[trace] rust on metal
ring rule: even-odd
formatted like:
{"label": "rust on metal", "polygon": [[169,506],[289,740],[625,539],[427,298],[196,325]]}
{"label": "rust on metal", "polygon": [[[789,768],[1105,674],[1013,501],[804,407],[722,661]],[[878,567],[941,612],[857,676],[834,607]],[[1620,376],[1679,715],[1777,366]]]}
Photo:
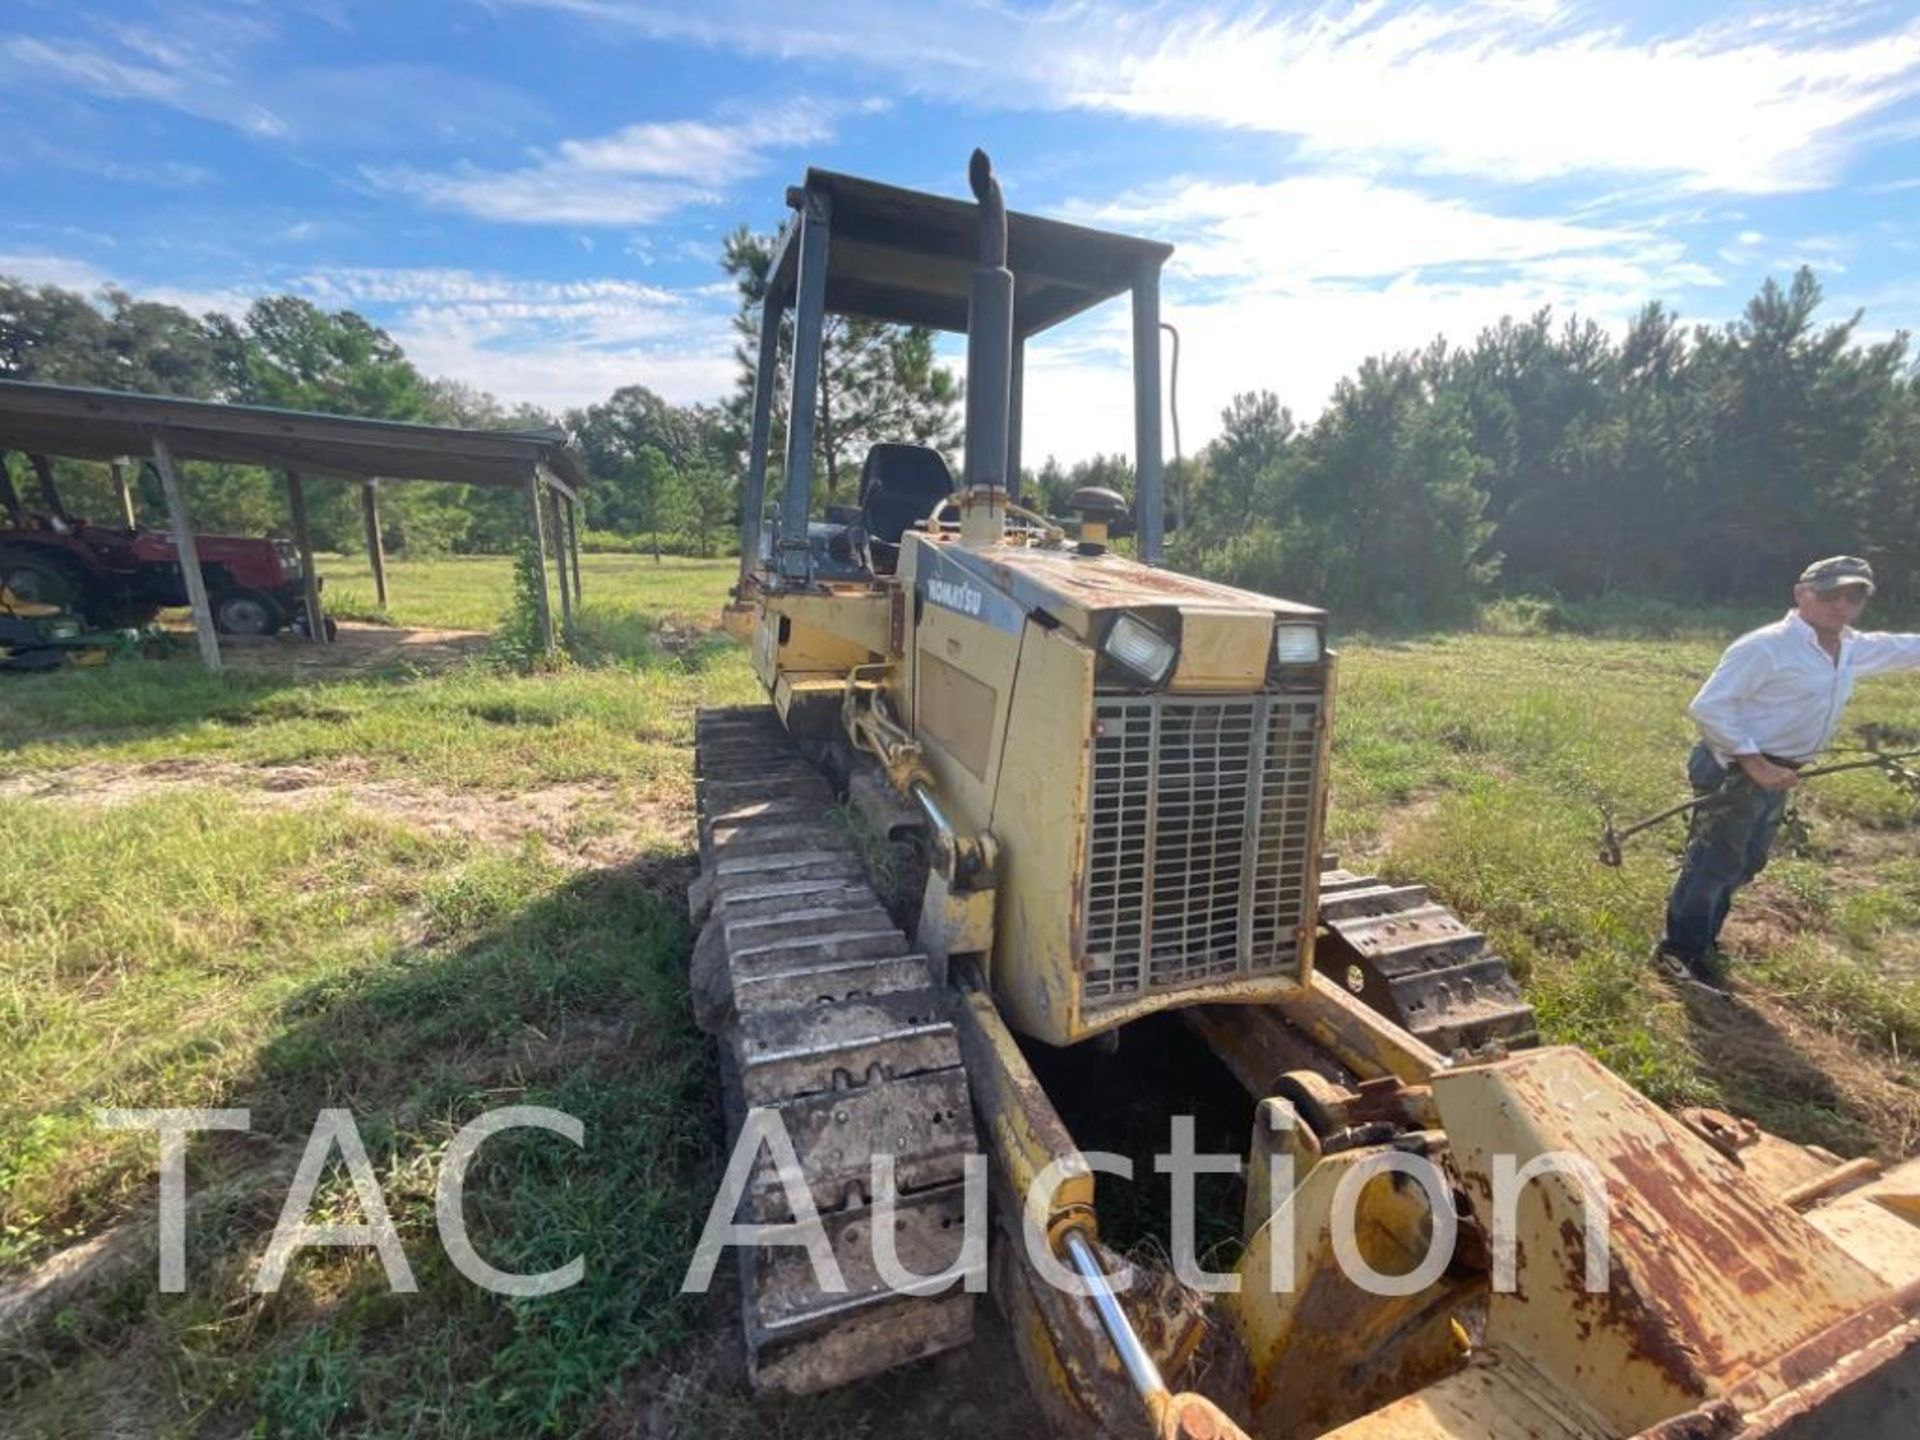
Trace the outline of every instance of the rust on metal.
{"label": "rust on metal", "polygon": [[1676,1118],[1728,1159],[1745,1166],[1740,1153],[1752,1146],[1759,1137],[1758,1127],[1751,1121],[1710,1107],[1688,1107],[1676,1112]]}
{"label": "rust on metal", "polygon": [[1838,1191],[1857,1183],[1871,1180],[1880,1174],[1885,1166],[1875,1157],[1867,1156],[1850,1161],[1780,1195],[1780,1203],[1792,1209],[1802,1209]]}
{"label": "rust on metal", "polygon": [[1716,1400],[1639,1432],[1633,1440],[1723,1440],[1741,1433],[1744,1423],[1736,1407],[1724,1400]]}

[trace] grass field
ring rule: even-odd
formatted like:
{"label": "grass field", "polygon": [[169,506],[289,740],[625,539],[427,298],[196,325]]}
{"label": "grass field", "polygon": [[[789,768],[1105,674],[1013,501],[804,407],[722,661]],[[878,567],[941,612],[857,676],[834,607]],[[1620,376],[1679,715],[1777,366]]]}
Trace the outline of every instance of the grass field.
{"label": "grass field", "polygon": [[[751,1409],[738,1399],[712,1336],[730,1323],[723,1301],[679,1297],[678,1282],[719,1166],[717,1101],[707,1046],[685,1018],[683,888],[692,871],[689,741],[695,707],[753,698],[741,652],[709,632],[732,564],[588,555],[582,664],[532,677],[476,661],[431,673],[282,674],[265,665],[207,680],[189,656],[8,681],[0,698],[0,1171],[0,1284],[55,1281],[66,1248],[94,1241],[106,1257],[29,1332],[0,1340],[0,1409],[7,1434],[416,1435],[881,1434],[926,1403],[909,1376],[812,1403]],[[1353,862],[1430,883],[1516,962],[1551,1038],[1585,1044],[1664,1101],[1717,1103],[1847,1154],[1920,1150],[1920,864],[1910,805],[1879,777],[1857,774],[1810,786],[1806,852],[1780,859],[1735,911],[1739,1005],[1678,998],[1645,972],[1678,832],[1652,837],[1616,872],[1593,862],[1603,803],[1627,818],[1675,799],[1689,731],[1682,708],[1725,636],[1648,641],[1454,635],[1345,644],[1335,742],[1333,845]],[[308,1251],[274,1297],[248,1287],[317,1109],[349,1108],[372,1157],[421,1291],[396,1297],[367,1251]],[[468,1180],[475,1244],[497,1266],[534,1271],[583,1255],[585,1281],[545,1300],[496,1299],[459,1278],[435,1241],[432,1178],[451,1135],[475,1113],[509,1103],[554,1105],[585,1121],[588,1155],[532,1130],[489,1141]],[[190,1148],[189,1290],[165,1297],[153,1289],[154,1139],[96,1126],[101,1107],[247,1107],[251,1131],[200,1136]],[[487,626],[506,603],[506,562],[467,559],[393,566],[391,619],[408,625]],[[1852,718],[1920,728],[1920,679],[1866,681]],[[328,563],[329,587],[364,613],[371,579],[345,561]],[[321,1191],[330,1218],[355,1219],[351,1188],[336,1174]]]}

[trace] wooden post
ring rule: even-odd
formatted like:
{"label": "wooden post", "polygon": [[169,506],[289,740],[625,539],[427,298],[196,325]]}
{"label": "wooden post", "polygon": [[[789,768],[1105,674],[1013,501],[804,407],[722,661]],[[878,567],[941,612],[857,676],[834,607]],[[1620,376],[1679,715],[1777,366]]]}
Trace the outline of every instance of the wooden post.
{"label": "wooden post", "polygon": [[325,617],[312,544],[302,478],[297,471],[287,470],[285,477],[297,548],[302,565],[304,606],[307,619],[309,642],[322,645],[330,643],[326,632]]}
{"label": "wooden post", "polygon": [[125,527],[130,531],[137,528],[137,520],[134,502],[127,475],[127,466],[129,462],[125,459],[115,459],[110,464],[110,471],[121,509]]}
{"label": "wooden post", "polygon": [[567,647],[571,652],[576,642],[573,613],[574,609],[568,570],[568,561],[561,508],[562,503],[558,492],[549,488],[547,498],[551,532],[551,546],[556,564],[562,619],[562,634]]}
{"label": "wooden post", "polygon": [[153,462],[161,480],[176,546],[176,551],[194,617],[201,658],[206,669],[214,673],[221,672],[222,662],[214,621],[179,475],[164,433],[155,430],[152,440]]}
{"label": "wooden post", "polygon": [[386,575],[384,549],[380,525],[377,492],[378,479],[366,479],[362,485],[362,511],[369,557],[376,590],[377,605],[384,611],[388,605],[388,589]]}
{"label": "wooden post", "polygon": [[16,527],[25,527],[24,511],[13,482],[8,462],[8,453],[0,449],[0,507],[5,510],[9,523]]}
{"label": "wooden post", "polygon": [[568,548],[570,553],[573,573],[573,588],[575,601],[579,602],[581,595],[580,568],[580,551],[576,522],[577,500],[569,499],[566,505]]}
{"label": "wooden post", "polygon": [[41,501],[49,515],[63,521],[69,518],[57,485],[49,457],[42,453],[32,453],[28,458],[38,478]]}
{"label": "wooden post", "polygon": [[540,502],[540,483],[537,470],[529,466],[524,477],[524,492],[527,504],[529,529],[538,576],[534,594],[541,641],[544,652],[550,656],[554,653],[555,645],[545,563],[545,541]]}

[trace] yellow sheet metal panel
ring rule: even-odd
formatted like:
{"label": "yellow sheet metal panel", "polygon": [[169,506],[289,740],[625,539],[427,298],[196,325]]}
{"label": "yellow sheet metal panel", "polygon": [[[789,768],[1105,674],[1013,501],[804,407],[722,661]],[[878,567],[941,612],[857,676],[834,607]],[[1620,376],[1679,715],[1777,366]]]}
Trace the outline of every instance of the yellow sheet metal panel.
{"label": "yellow sheet metal panel", "polygon": [[1181,610],[1181,641],[1177,663],[1167,688],[1177,692],[1243,692],[1261,689],[1265,682],[1273,641],[1273,623],[1270,613],[1243,608],[1217,609],[1198,607]]}
{"label": "yellow sheet metal panel", "polygon": [[940,801],[956,825],[973,832],[991,827],[992,778],[998,765],[1021,644],[1021,638],[941,606],[922,606],[910,646],[915,652],[912,712],[914,730],[924,745],[926,764],[939,781]]}
{"label": "yellow sheet metal panel", "polygon": [[1903,1287],[1920,1281],[1920,1157],[1813,1209],[1806,1218],[1890,1285]]}
{"label": "yellow sheet metal panel", "polygon": [[[1375,1295],[1343,1271],[1334,1243],[1336,1196],[1344,1178],[1376,1162],[1386,1147],[1363,1147],[1325,1156],[1299,1176],[1297,1184],[1250,1239],[1237,1269],[1241,1288],[1217,1299],[1246,1350],[1251,1373],[1249,1427],[1267,1440],[1304,1440],[1458,1369],[1466,1350],[1455,1323],[1477,1282],[1443,1276],[1432,1285],[1407,1296]],[[1367,1265],[1382,1275],[1404,1276],[1419,1268],[1428,1251],[1431,1216],[1425,1191],[1388,1173],[1363,1181],[1352,1216],[1355,1246]],[[1275,1250],[1281,1248],[1281,1285],[1275,1286]],[[1404,1138],[1438,1145],[1439,1136]]]}
{"label": "yellow sheet metal panel", "polygon": [[990,997],[970,976],[963,976],[960,1003],[954,1006],[954,1020],[977,1112],[988,1118],[997,1175],[1016,1200],[1029,1196],[1040,1173],[1055,1162],[1062,1162],[1049,1213],[1054,1217],[1082,1214],[1091,1219],[1094,1197],[1094,1177]]}
{"label": "yellow sheet metal panel", "polygon": [[985,783],[997,715],[999,691],[936,654],[924,651],[920,659],[918,708],[921,734],[944,748],[979,781]]}
{"label": "yellow sheet metal panel", "polygon": [[[1886,1284],[1796,1213],[1767,1196],[1736,1164],[1577,1049],[1552,1049],[1434,1075],[1433,1087],[1475,1215],[1491,1234],[1516,1238],[1517,1289],[1491,1298],[1487,1342],[1513,1350],[1624,1434],[1632,1434],[1721,1395],[1737,1380],[1764,1392],[1785,1387],[1768,1368],[1781,1354],[1886,1295]],[[1511,1217],[1494,1214],[1494,1157],[1506,1155],[1518,1165],[1552,1154],[1581,1156],[1603,1192],[1592,1201],[1605,1222],[1607,1274],[1598,1294],[1587,1291],[1589,1210],[1581,1182],[1564,1167],[1523,1187]]]}
{"label": "yellow sheet metal panel", "polygon": [[1077,982],[1074,966],[1081,899],[1079,884],[1086,834],[1089,727],[1085,721],[1092,709],[1093,663],[1092,653],[1063,633],[1029,622],[1013,693],[994,803],[993,831],[1001,853],[994,988],[1018,1031],[1059,1044],[1074,1036]]}
{"label": "yellow sheet metal panel", "polygon": [[780,672],[843,672],[883,658],[888,643],[890,602],[885,592],[861,589],[822,593],[769,593],[753,637],[752,661],[757,677],[771,691]]}
{"label": "yellow sheet metal panel", "polygon": [[1289,984],[1272,1002],[1286,1019],[1363,1080],[1390,1075],[1410,1084],[1425,1084],[1448,1064],[1447,1058],[1360,1001],[1356,996],[1316,971],[1307,984]]}
{"label": "yellow sheet metal panel", "polygon": [[1325,1434],[1320,1440],[1620,1440],[1618,1432],[1594,1425],[1567,1408],[1561,1396],[1532,1373],[1522,1360],[1497,1350],[1482,1351],[1465,1370]]}
{"label": "yellow sheet metal panel", "polygon": [[1090,635],[1095,614],[1111,610],[1175,606],[1181,609],[1253,611],[1304,618],[1319,618],[1323,611],[1161,568],[1150,567],[1115,553],[1088,558],[1069,550],[1010,546],[979,552],[985,573],[995,584],[1018,595],[1030,595],[1069,630],[1083,639]]}

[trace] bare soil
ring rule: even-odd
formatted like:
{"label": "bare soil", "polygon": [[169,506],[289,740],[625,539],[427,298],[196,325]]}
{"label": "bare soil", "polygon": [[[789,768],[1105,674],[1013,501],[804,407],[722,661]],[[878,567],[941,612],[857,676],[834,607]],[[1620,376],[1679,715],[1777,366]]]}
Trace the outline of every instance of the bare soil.
{"label": "bare soil", "polygon": [[[328,675],[375,671],[403,667],[430,673],[455,667],[483,653],[491,636],[485,631],[420,627],[393,627],[343,620],[333,643],[318,646],[287,630],[273,637],[221,636],[222,659],[234,668],[249,671],[297,672]],[[168,628],[186,644],[193,644],[193,630],[190,625]]]}

